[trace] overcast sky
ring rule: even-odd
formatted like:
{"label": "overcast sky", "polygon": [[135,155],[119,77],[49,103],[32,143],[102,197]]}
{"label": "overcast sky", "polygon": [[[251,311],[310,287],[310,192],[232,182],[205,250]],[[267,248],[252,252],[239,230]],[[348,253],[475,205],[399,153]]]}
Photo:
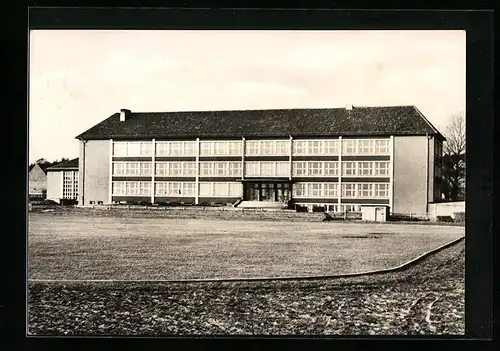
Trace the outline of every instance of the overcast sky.
{"label": "overcast sky", "polygon": [[451,115],[465,115],[465,31],[78,31],[36,31],[30,32],[29,162],[43,157],[49,160],[78,157],[78,142],[76,136],[122,108],[138,111],[159,111],[220,110],[282,108],[324,108],[343,107],[347,104],[366,106],[415,105],[443,133]]}

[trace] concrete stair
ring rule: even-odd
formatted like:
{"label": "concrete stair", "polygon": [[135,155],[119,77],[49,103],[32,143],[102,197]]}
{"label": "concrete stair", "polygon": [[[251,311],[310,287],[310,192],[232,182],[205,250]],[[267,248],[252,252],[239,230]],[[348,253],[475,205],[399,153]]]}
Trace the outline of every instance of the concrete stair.
{"label": "concrete stair", "polygon": [[243,201],[236,206],[239,208],[267,208],[280,209],[285,207],[285,204],[281,202],[260,201],[259,201]]}

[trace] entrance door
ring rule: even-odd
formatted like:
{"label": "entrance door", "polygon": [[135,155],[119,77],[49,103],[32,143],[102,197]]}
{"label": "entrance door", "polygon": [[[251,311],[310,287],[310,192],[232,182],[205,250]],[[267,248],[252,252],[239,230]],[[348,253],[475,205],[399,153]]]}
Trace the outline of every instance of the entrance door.
{"label": "entrance door", "polygon": [[375,210],[375,220],[378,221],[385,221],[385,213],[384,208],[378,208],[378,206]]}
{"label": "entrance door", "polygon": [[245,200],[254,201],[260,201],[260,188],[258,183],[248,183],[246,185]]}

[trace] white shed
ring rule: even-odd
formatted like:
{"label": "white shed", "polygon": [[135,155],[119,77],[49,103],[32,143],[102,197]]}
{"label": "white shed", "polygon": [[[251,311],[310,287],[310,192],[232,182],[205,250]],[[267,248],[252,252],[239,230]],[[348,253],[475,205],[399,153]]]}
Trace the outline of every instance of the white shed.
{"label": "white shed", "polygon": [[367,221],[380,221],[382,222],[387,221],[388,213],[388,206],[382,205],[362,205],[361,208],[362,216],[362,220]]}

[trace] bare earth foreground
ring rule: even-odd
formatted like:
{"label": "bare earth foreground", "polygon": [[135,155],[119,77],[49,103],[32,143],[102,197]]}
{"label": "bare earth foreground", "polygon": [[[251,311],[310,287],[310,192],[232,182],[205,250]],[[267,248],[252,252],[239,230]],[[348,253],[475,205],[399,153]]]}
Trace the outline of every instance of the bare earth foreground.
{"label": "bare earth foreground", "polygon": [[31,214],[29,218],[29,242],[28,257],[29,279],[66,280],[103,279],[118,280],[165,280],[290,277],[348,274],[394,267],[464,235],[464,227],[324,222],[291,222],[233,221],[193,219],[59,216]]}
{"label": "bare earth foreground", "polygon": [[366,276],[309,280],[181,283],[134,281],[108,282],[37,282],[32,279],[132,279],[136,280],[316,275],[349,273],[395,266],[464,235],[464,227],[420,226],[381,224],[254,222],[126,218],[101,218],[30,215],[29,238],[28,330],[31,335],[373,335],[464,334],[464,272],[465,250],[464,240],[431,256],[402,271]]}
{"label": "bare earth foreground", "polygon": [[409,335],[447,334],[463,335],[465,330],[464,307],[464,272],[465,246],[463,241],[426,258],[410,268],[400,272],[340,279],[245,282],[191,283],[134,282],[108,283],[29,283],[28,307],[29,333],[33,335],[258,335]]}

